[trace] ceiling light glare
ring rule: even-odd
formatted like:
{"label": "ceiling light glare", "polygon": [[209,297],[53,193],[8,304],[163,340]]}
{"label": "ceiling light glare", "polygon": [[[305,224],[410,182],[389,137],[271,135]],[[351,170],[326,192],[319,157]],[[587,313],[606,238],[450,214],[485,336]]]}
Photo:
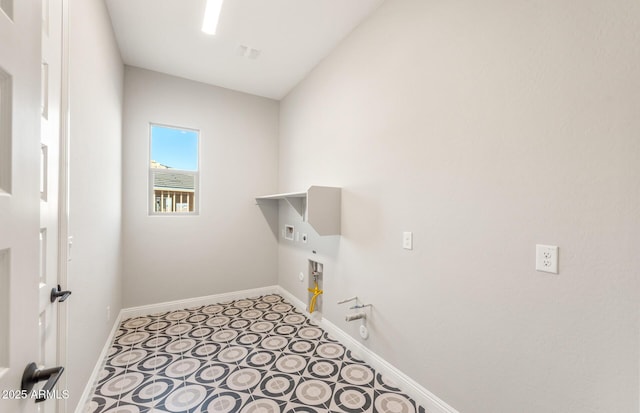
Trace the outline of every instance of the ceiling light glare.
{"label": "ceiling light glare", "polygon": [[207,0],[205,12],[202,27],[202,31],[207,34],[215,36],[221,11],[223,0]]}

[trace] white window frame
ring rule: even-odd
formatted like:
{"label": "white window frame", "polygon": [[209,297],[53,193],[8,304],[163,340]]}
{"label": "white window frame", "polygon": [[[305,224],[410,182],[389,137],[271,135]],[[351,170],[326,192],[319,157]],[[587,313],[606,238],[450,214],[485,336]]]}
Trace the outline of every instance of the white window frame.
{"label": "white window frame", "polygon": [[[162,216],[166,217],[183,216],[195,216],[199,215],[200,209],[200,181],[201,155],[201,134],[199,129],[178,126],[159,123],[150,122],[148,128],[148,157],[147,161],[148,175],[148,214],[151,216]],[[186,212],[161,212],[155,211],[155,204],[156,200],[154,186],[154,176],[157,171],[167,171],[163,169],[151,168],[152,140],[152,130],[153,126],[174,129],[184,131],[188,131],[197,133],[197,171],[192,171],[173,169],[169,171],[193,175],[194,179],[194,210]]]}

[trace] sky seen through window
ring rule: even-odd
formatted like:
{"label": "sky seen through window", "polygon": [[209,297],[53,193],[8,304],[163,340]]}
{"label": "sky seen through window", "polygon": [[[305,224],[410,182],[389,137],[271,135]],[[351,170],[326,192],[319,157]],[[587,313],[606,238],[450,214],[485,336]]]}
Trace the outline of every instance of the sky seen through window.
{"label": "sky seen through window", "polygon": [[198,171],[198,131],[186,129],[182,129],[155,125],[151,125],[151,160],[170,168],[189,171]]}

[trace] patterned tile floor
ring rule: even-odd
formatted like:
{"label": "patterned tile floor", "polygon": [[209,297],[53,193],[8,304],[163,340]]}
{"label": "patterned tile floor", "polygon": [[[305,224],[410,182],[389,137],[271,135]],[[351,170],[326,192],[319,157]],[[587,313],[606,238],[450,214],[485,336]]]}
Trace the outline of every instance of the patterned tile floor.
{"label": "patterned tile floor", "polygon": [[384,379],[369,366],[356,358],[342,345],[276,294],[129,319],[122,322],[86,411],[96,413],[151,413],[155,412],[210,413],[238,412],[245,413],[339,412],[424,413],[424,409]]}

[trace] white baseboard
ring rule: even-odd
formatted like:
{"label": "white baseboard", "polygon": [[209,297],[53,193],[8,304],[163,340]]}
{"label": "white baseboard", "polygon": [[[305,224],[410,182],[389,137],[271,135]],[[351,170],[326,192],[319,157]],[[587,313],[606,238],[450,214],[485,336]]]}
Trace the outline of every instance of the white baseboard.
{"label": "white baseboard", "polygon": [[265,287],[212,295],[174,301],[148,305],[128,308],[122,310],[123,316],[123,320],[130,318],[154,314],[155,313],[179,310],[203,305],[212,304],[239,299],[277,293],[279,291],[278,286],[269,286]]}
{"label": "white baseboard", "polygon": [[[413,399],[424,408],[427,413],[460,413],[440,399],[408,376],[402,372],[338,327],[325,318],[313,319],[326,331],[351,351],[359,358],[367,363],[377,371],[392,381],[405,393]],[[278,286],[277,293],[303,313],[306,312],[306,305],[300,300],[282,287]]]}
{"label": "white baseboard", "polygon": [[[278,285],[265,287],[175,301],[143,306],[127,308],[121,310],[107,339],[83,393],[76,408],[74,413],[84,413],[85,406],[93,393],[97,380],[105,362],[111,344],[122,321],[134,317],[149,315],[160,312],[170,311],[210,304],[214,304],[237,299],[248,298],[269,294],[279,294],[300,311],[306,314],[306,305],[291,293]],[[404,392],[412,398],[429,413],[460,413],[426,389],[338,327],[324,318],[318,319],[314,317],[313,320],[360,358],[393,382]]]}

